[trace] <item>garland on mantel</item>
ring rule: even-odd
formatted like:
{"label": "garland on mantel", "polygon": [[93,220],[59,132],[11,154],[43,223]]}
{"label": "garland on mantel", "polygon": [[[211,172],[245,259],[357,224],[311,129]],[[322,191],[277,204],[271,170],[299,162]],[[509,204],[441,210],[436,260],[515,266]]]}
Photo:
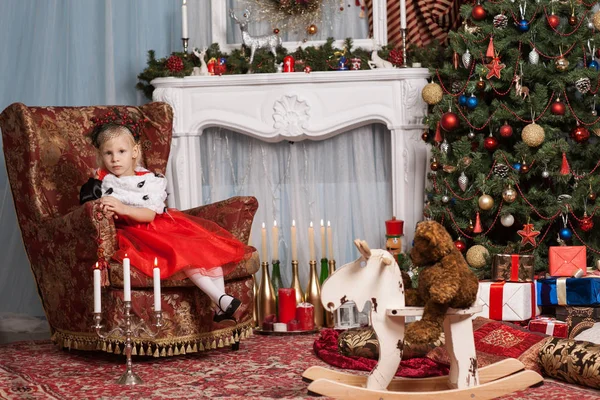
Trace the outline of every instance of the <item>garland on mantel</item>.
{"label": "garland on mantel", "polygon": [[[292,55],[296,61],[302,60],[304,64],[296,65],[296,72],[303,71],[305,66],[310,66],[312,71],[336,71],[340,57],[344,56],[349,61],[353,58],[361,58],[361,70],[369,70],[368,62],[371,58],[371,51],[361,48],[353,48],[353,40],[349,38],[345,40],[344,49],[338,49],[333,46],[334,38],[330,38],[321,46],[309,46],[290,53],[283,47],[277,48],[277,64],[281,63],[286,55]],[[155,50],[149,50],[147,66],[138,76],[139,81],[136,86],[137,89],[143,91],[147,98],[151,99],[154,88],[150,83],[154,78],[169,77],[183,77],[191,75],[193,68],[200,66],[200,60],[192,53],[174,52],[168,57],[156,59]],[[205,58],[206,63],[212,58],[218,59],[226,58],[226,70],[223,74],[244,74],[248,72],[249,66],[249,49],[236,49],[229,53],[221,51],[218,44],[214,43],[207,50]],[[410,48],[408,54],[410,62],[421,62],[423,67],[433,66],[444,58],[438,55],[445,50],[436,45],[425,48]],[[253,73],[275,73],[276,69],[272,54],[263,49],[256,50],[253,66]],[[378,52],[380,57],[398,64],[403,61],[396,59],[401,49],[394,49],[389,46],[383,46]]]}

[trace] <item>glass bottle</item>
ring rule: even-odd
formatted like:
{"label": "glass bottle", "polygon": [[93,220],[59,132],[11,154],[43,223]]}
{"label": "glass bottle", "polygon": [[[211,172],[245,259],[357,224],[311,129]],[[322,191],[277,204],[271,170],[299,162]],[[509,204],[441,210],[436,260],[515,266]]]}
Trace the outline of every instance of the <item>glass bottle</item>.
{"label": "glass bottle", "polygon": [[307,288],[305,292],[305,301],[312,304],[314,307],[314,317],[315,327],[319,328],[323,326],[324,322],[324,309],[321,303],[320,294],[320,285],[316,270],[316,261],[309,261],[310,268],[310,272],[308,284]]}
{"label": "glass bottle", "polygon": [[298,271],[298,261],[293,259],[292,264],[292,279],[290,287],[295,289],[296,300],[296,304],[301,304],[304,300],[304,293],[300,283]]}
{"label": "glass bottle", "polygon": [[257,296],[258,308],[257,316],[258,318],[258,325],[261,326],[266,316],[273,314],[276,314],[276,300],[274,290],[269,275],[268,262],[261,262],[261,280]]}
{"label": "glass bottle", "polygon": [[329,275],[328,270],[329,272],[328,263],[328,259],[326,258],[322,258],[321,261],[321,266],[319,280],[320,286],[322,286],[324,282],[328,277]]}
{"label": "glass bottle", "polygon": [[273,260],[272,263],[273,269],[272,267],[272,272],[271,281],[274,293],[276,300],[276,310],[278,310],[278,300],[279,300],[278,296],[279,288],[283,288],[284,286],[281,278],[280,267],[280,261],[278,260]]}

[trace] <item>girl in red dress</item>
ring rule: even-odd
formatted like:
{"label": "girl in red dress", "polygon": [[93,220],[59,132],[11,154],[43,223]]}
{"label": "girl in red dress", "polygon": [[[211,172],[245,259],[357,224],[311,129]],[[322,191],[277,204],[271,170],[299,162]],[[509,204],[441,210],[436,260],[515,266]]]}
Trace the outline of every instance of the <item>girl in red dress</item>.
{"label": "girl in red dress", "polygon": [[83,185],[80,196],[81,203],[91,200],[98,199],[106,216],[115,219],[119,249],[112,257],[121,263],[126,254],[130,258],[131,264],[149,277],[153,277],[154,257],[158,259],[162,278],[188,278],[212,299],[217,306],[214,318],[215,322],[228,325],[236,324],[236,312],[240,309],[241,301],[225,293],[224,276],[235,268],[235,264],[253,252],[253,248],[242,243],[214,222],[184,214],[177,210],[165,208],[167,178],[140,167],[141,151],[138,141],[140,124],[127,116],[111,112],[102,118],[92,135],[93,144],[98,150],[98,157],[101,168],[96,171],[96,176]]}

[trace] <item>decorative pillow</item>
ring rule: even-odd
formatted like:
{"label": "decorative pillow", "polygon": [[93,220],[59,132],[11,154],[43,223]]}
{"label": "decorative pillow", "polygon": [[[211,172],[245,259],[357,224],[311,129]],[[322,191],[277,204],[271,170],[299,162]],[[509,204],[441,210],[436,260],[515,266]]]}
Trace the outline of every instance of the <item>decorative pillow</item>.
{"label": "decorative pillow", "polygon": [[588,342],[569,339],[554,338],[550,338],[540,350],[539,355],[539,361],[544,373],[551,377],[569,382],[600,389],[600,345],[595,344]]}
{"label": "decorative pillow", "polygon": [[595,323],[591,328],[586,330],[574,337],[575,340],[582,341],[586,341],[597,344],[600,344],[600,323]]}

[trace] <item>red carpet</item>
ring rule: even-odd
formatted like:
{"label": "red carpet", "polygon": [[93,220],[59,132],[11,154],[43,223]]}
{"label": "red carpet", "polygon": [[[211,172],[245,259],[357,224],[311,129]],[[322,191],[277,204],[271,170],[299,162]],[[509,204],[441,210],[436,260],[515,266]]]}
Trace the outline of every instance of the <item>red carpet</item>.
{"label": "red carpet", "polygon": [[[256,335],[242,342],[240,351],[234,352],[228,349],[180,357],[134,359],[134,370],[147,383],[140,386],[126,387],[112,383],[124,372],[124,357],[99,353],[62,351],[47,341],[21,342],[0,346],[0,399],[190,399],[211,398],[234,399],[271,399],[276,398],[299,399],[310,398],[306,393],[307,384],[302,381],[300,375],[309,365],[327,365],[315,356],[312,350],[314,341],[319,335],[285,337]],[[548,380],[543,386],[512,395],[503,399],[544,399],[579,400],[598,399],[600,392]]]}

